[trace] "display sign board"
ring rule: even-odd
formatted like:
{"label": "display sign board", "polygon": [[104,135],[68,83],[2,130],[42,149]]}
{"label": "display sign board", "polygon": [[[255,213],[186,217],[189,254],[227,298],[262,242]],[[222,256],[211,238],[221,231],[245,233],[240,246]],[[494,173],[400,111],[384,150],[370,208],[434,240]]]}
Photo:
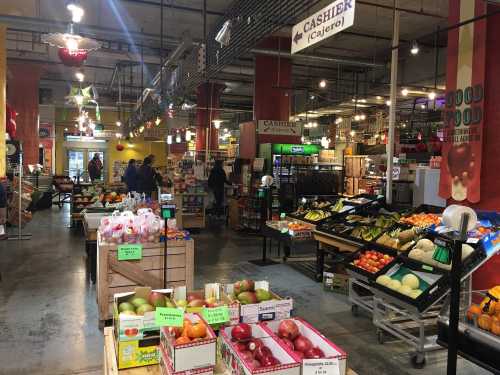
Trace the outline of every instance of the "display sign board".
{"label": "display sign board", "polygon": [[303,155],[308,156],[318,154],[321,150],[321,146],[312,144],[308,145],[292,144],[272,144],[272,153],[276,155]]}
{"label": "display sign board", "polygon": [[142,258],[142,245],[140,244],[127,244],[123,245],[119,245],[118,248],[118,260],[120,261],[135,260],[141,260]]}
{"label": "display sign board", "polygon": [[258,120],[258,124],[257,129],[258,134],[278,135],[301,136],[301,124],[296,122],[283,121],[267,120]]}
{"label": "display sign board", "polygon": [[155,317],[156,325],[162,327],[162,326],[173,327],[183,327],[184,323],[184,311],[180,309],[176,308],[169,308],[157,307],[155,311]]}
{"label": "display sign board", "polygon": [[175,214],[176,206],[175,204],[165,204],[161,206],[161,210],[162,218],[165,219],[171,219],[175,218]]}
{"label": "display sign board", "polygon": [[[443,113],[444,123],[441,171],[440,177],[439,194],[442,198],[475,203],[480,202],[483,135],[484,118],[486,54],[487,22],[491,21],[485,18],[448,31],[446,101]],[[487,12],[487,3],[480,0],[461,0],[454,3],[454,10],[460,9],[449,13],[449,24],[457,24],[474,17],[483,17]]]}
{"label": "display sign board", "polygon": [[295,25],[292,30],[292,46],[291,53],[294,54],[334,35],[348,28],[354,24],[355,6],[355,0],[336,0],[329,5]]}
{"label": "display sign board", "polygon": [[332,359],[308,359],[303,361],[303,368],[302,375],[340,375],[340,371],[339,362],[337,358]]}
{"label": "display sign board", "polygon": [[229,308],[226,306],[219,306],[221,307],[211,308],[205,308],[202,310],[202,314],[203,318],[207,321],[208,324],[219,324],[228,322],[230,319]]}

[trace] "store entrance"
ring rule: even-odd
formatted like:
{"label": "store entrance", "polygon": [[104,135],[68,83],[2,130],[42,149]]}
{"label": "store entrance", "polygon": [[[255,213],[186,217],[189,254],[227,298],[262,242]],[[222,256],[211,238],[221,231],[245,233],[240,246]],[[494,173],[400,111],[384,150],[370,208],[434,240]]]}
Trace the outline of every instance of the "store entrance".
{"label": "store entrance", "polygon": [[101,150],[89,149],[67,149],[67,157],[66,170],[70,178],[76,180],[80,179],[80,181],[89,181],[89,177],[88,173],[87,168],[89,161],[93,158],[95,154],[98,154],[102,163],[103,163],[104,169],[100,179],[101,181],[105,181],[107,171],[105,166],[106,166],[105,152]]}

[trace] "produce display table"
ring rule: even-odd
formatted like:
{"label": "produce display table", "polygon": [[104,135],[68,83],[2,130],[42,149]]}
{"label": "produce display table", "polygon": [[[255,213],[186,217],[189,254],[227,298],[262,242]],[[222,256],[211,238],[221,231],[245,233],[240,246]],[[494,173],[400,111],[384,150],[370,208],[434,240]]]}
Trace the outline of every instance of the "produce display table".
{"label": "produce display table", "polygon": [[278,230],[268,226],[267,224],[262,226],[261,234],[263,238],[263,243],[262,247],[263,255],[263,261],[266,261],[267,257],[267,242],[268,238],[272,243],[272,239],[277,240],[279,244],[284,243],[284,260],[286,263],[287,257],[288,259],[298,243],[310,242],[314,242],[312,237],[306,238],[299,238],[292,236],[287,232],[283,233]]}
{"label": "produce display table", "polygon": [[329,252],[337,252],[352,253],[357,251],[361,246],[361,244],[346,239],[341,237],[334,236],[330,234],[325,233],[315,230],[313,234],[314,239],[318,242],[317,247],[316,275],[317,281],[321,281],[323,276],[324,268],[325,254]]}
{"label": "produce display table", "polygon": [[[99,314],[99,319],[101,323],[112,318],[113,314],[112,302],[115,293],[131,292],[138,286],[149,286],[155,289],[164,288],[164,243],[154,243],[142,244],[142,260],[118,261],[118,244],[102,244],[98,234],[97,247],[97,299]],[[186,286],[188,291],[193,289],[194,271],[194,240],[172,240],[167,242],[167,287]]]}

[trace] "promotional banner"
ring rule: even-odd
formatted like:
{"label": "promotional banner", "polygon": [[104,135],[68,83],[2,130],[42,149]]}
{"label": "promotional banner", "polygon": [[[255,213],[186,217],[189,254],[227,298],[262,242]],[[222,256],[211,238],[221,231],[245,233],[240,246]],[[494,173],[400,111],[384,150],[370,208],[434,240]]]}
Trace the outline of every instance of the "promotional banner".
{"label": "promotional banner", "polygon": [[[443,146],[439,194],[442,198],[475,203],[480,202],[480,187],[483,135],[485,90],[484,89],[486,53],[486,19],[482,19],[451,30],[448,34],[447,79],[447,85],[446,104],[444,112],[444,121]],[[450,0],[449,15],[449,24],[453,25],[486,14],[487,4],[482,0]]]}

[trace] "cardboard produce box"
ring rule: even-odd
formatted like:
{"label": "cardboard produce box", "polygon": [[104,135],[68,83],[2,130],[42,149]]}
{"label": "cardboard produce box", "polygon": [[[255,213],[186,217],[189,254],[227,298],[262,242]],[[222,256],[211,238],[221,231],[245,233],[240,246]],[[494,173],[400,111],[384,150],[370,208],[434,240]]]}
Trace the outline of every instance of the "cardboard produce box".
{"label": "cardboard produce box", "polygon": [[115,333],[115,340],[117,355],[117,363],[119,369],[123,369],[158,364],[159,360],[158,355],[158,347],[160,340],[159,334],[152,335],[146,334],[146,337],[140,340],[136,340],[122,341],[118,340]]}
{"label": "cardboard produce box", "polygon": [[[290,350],[290,354],[297,358],[298,361],[302,363],[302,374],[311,374],[310,369],[314,367],[322,367],[327,374],[338,373],[332,370],[337,367],[339,370],[338,374],[345,375],[347,370],[347,354],[340,348],[333,343],[306,321],[300,318],[290,318],[297,326],[301,335],[307,338],[311,342],[313,347],[319,348],[324,354],[324,358],[318,359],[301,359],[292,352]],[[270,322],[261,323],[265,330],[275,337],[278,341],[282,343],[283,347],[289,350],[288,346],[278,337],[278,329],[281,322],[279,321],[272,321]]]}
{"label": "cardboard produce box", "polygon": [[236,347],[236,342],[232,340],[231,331],[234,327],[226,327],[220,330],[218,342],[222,360],[230,370],[232,374],[249,375],[255,374],[284,375],[300,375],[301,369],[301,364],[273,337],[260,325],[256,324],[252,324],[252,337],[260,339],[263,343],[266,346],[271,350],[272,354],[280,363],[276,365],[267,367],[260,367],[255,369],[251,368],[249,363],[242,358]]}
{"label": "cardboard produce box", "polygon": [[[173,299],[177,306],[185,308],[186,312],[191,313],[197,313],[202,314],[204,309],[213,309],[223,306],[227,306],[229,310],[229,324],[233,325],[239,322],[240,307],[238,302],[232,300],[224,293],[222,284],[218,283],[212,283],[208,284],[205,284],[204,290],[188,292],[186,286],[175,287],[173,293]],[[211,325],[213,328],[218,329],[218,325]]]}
{"label": "cardboard produce box", "polygon": [[153,331],[159,336],[159,328],[156,324],[155,317],[155,311],[147,311],[142,314],[144,315],[127,315],[129,314],[119,312],[120,303],[133,301],[136,298],[141,298],[148,301],[151,292],[160,293],[165,297],[172,298],[173,289],[163,289],[153,290],[148,287],[137,287],[134,292],[114,294],[113,311],[113,325],[115,328],[116,336],[118,341],[132,341],[144,339],[145,333]]}
{"label": "cardboard produce box", "polygon": [[195,324],[200,323],[206,326],[207,332],[205,338],[195,339],[185,344],[177,344],[175,335],[170,331],[168,327],[162,327],[160,330],[160,347],[166,351],[173,370],[179,372],[216,366],[216,342],[217,338],[213,330],[199,314],[186,313],[185,317]]}
{"label": "cardboard produce box", "polygon": [[236,299],[237,297],[234,292],[234,284],[230,284],[226,285],[226,292],[232,302],[237,302],[239,305],[240,322],[251,323],[256,323],[260,321],[275,320],[285,319],[291,316],[293,308],[293,299],[289,298],[283,298],[272,292],[267,281],[256,281],[254,287],[255,290],[261,289],[269,292],[272,299],[260,302],[244,304]]}
{"label": "cardboard produce box", "polygon": [[174,371],[173,366],[167,353],[166,350],[161,347],[159,349],[159,363],[160,371],[161,375],[214,375],[214,367],[209,367],[196,369],[177,372]]}

